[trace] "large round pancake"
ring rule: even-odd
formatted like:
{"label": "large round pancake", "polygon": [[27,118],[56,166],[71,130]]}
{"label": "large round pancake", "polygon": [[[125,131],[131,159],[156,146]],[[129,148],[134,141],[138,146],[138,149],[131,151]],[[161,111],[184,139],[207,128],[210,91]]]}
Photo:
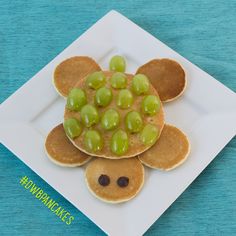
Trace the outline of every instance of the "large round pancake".
{"label": "large round pancake", "polygon": [[79,150],[75,147],[73,145],[67,137],[64,130],[63,125],[64,124],[59,124],[59,125],[52,129],[48,135],[45,142],[45,146],[46,152],[50,160],[57,164],[61,166],[71,167],[80,166],[88,162],[91,158],[91,157],[84,153]]}
{"label": "large round pancake", "polygon": [[163,58],[165,59],[156,59],[152,60],[138,68],[136,74],[141,73],[141,74],[145,74],[150,80],[155,89],[157,90],[161,100],[164,102],[172,101],[173,100],[180,96],[183,92],[186,86],[186,83],[185,72],[183,69],[180,64],[173,60]]}
{"label": "large round pancake", "polygon": [[[113,203],[118,203],[122,202],[127,201],[135,197],[142,187],[144,182],[144,167],[138,159],[134,157],[134,158],[115,160],[111,160],[102,158],[98,158],[88,164],[85,174],[86,182],[89,189],[92,193],[94,195],[101,200],[106,202]],[[128,186],[124,187],[118,186],[117,181],[120,176],[125,176],[129,178],[129,182]],[[110,179],[110,184],[106,186],[102,186],[99,184],[98,179],[101,175],[107,175]]]}
{"label": "large round pancake", "polygon": [[65,60],[59,64],[56,68],[54,72],[54,84],[57,91],[61,96],[66,97],[71,89],[72,89],[79,80],[88,74],[92,73],[93,72],[101,70],[100,66],[91,58],[86,56],[76,56]]}
{"label": "large round pancake", "polygon": [[[113,93],[113,99],[111,103],[107,107],[103,108],[99,108],[99,114],[103,114],[107,109],[111,108],[115,108],[119,112],[120,116],[120,125],[116,130],[110,131],[106,131],[102,128],[100,123],[92,127],[97,130],[103,135],[104,144],[103,149],[95,153],[92,153],[85,149],[83,141],[84,141],[84,135],[88,128],[84,127],[82,134],[78,138],[70,139],[74,145],[82,151],[90,155],[95,156],[112,159],[116,159],[127,158],[131,157],[136,156],[141,153],[150,148],[150,147],[143,144],[140,139],[138,133],[134,134],[128,134],[129,140],[129,149],[124,155],[120,156],[115,155],[110,149],[110,141],[113,133],[118,129],[121,128],[125,130],[124,118],[127,113],[132,110],[140,111],[140,105],[144,95],[140,96],[136,96],[133,94],[134,98],[134,102],[132,107],[128,109],[121,109],[116,106],[115,99],[119,91],[120,90],[113,89],[110,85],[110,83],[107,83],[107,87],[111,88]],[[142,114],[144,124],[152,124],[156,126],[159,130],[159,136],[161,132],[164,125],[164,114],[163,109],[161,104],[160,110],[156,115],[152,116],[147,116]],[[94,96],[97,90],[90,89],[86,84],[86,78],[83,78],[77,83],[75,87],[84,89],[87,95],[88,103],[94,104]],[[79,112],[71,111],[65,107],[64,119],[70,118],[74,117],[80,120],[80,116]],[[127,73],[127,88],[130,88],[133,75]],[[104,71],[104,73],[108,81],[109,81],[114,72]],[[155,95],[159,97],[158,94],[152,85],[150,85],[149,93]]]}
{"label": "large round pancake", "polygon": [[186,160],[188,155],[190,151],[190,145],[188,140],[186,136],[182,131],[175,127],[170,125],[165,124],[160,137],[154,146],[145,152],[139,155],[140,161],[147,166],[155,169],[168,170],[173,169],[181,164]]}

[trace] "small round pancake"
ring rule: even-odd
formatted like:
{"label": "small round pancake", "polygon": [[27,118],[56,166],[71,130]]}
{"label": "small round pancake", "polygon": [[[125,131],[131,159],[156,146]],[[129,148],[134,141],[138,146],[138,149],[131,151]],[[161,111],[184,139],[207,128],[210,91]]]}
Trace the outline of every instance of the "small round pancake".
{"label": "small round pancake", "polygon": [[81,78],[85,77],[86,75],[96,71],[100,71],[101,69],[97,63],[91,58],[86,56],[76,56],[68,59],[60,63],[56,68],[54,72],[54,84],[57,91],[61,96],[66,97],[68,97],[67,96],[69,92]]}
{"label": "small round pancake", "polygon": [[154,59],[145,64],[138,68],[136,74],[140,74],[138,73],[144,74],[148,77],[152,84],[158,92],[160,99],[164,102],[168,102],[173,100],[180,96],[184,91],[186,84],[185,72],[181,66],[180,64],[173,60],[169,59]]}
{"label": "small round pancake", "polygon": [[79,150],[75,147],[73,145],[67,137],[64,131],[64,129],[62,123],[51,130],[46,139],[45,146],[46,152],[50,160],[57,164],[61,166],[72,167],[80,166],[88,162],[91,158],[91,157],[84,153]]}
{"label": "small round pancake", "polygon": [[[118,203],[127,201],[131,199],[136,196],[141,189],[143,185],[144,181],[144,168],[141,162],[136,158],[123,159],[119,160],[113,160],[98,158],[93,161],[89,163],[86,169],[85,176],[86,182],[89,189],[92,193],[94,195],[101,200],[106,202],[113,203]],[[101,175],[105,175],[109,177],[110,182],[107,186],[102,186],[99,182],[99,178]],[[128,177],[128,185],[125,187],[120,187],[117,182],[120,177],[124,178]]]}
{"label": "small round pancake", "polygon": [[139,158],[142,163],[149,167],[156,169],[166,170],[167,171],[173,169],[181,164],[186,160],[188,155],[190,151],[190,145],[188,140],[186,136],[182,131],[175,127],[170,125],[165,124],[160,137],[154,146],[145,152],[139,155]]}
{"label": "small round pancake", "polygon": [[[109,131],[105,131],[102,127],[100,122],[91,127],[96,130],[101,134],[104,141],[103,148],[95,153],[86,150],[84,143],[84,136],[87,130],[91,129],[89,128],[83,127],[83,131],[80,136],[74,139],[70,139],[73,144],[82,151],[90,155],[100,157],[111,159],[118,159],[127,158],[131,157],[136,156],[141,153],[150,148],[150,146],[144,145],[141,141],[138,133],[131,134],[127,132],[129,140],[129,147],[126,153],[120,156],[117,155],[112,152],[110,146],[110,141],[114,132],[119,129],[125,130],[125,124],[124,120],[127,113],[133,110],[140,112],[141,110],[141,104],[143,99],[145,95],[138,96],[133,94],[134,100],[133,104],[130,108],[126,109],[120,109],[116,104],[116,98],[120,90],[112,88],[109,82],[111,77],[114,72],[107,71],[103,71],[103,72],[107,79],[107,83],[106,86],[112,90],[113,95],[113,99],[109,105],[106,108],[98,107],[98,113],[103,115],[105,111],[111,108],[113,108],[117,110],[120,116],[120,124],[115,130]],[[152,124],[157,127],[160,136],[162,129],[164,125],[164,114],[162,104],[161,104],[159,112],[153,116],[148,116],[141,113],[144,125],[148,124]],[[89,104],[93,104],[96,106],[94,102],[94,98],[96,91],[88,87],[86,83],[86,77],[77,83],[75,87],[85,89],[87,98]],[[80,120],[80,112],[72,111],[65,107],[64,119],[73,118]],[[127,89],[128,87],[130,90],[132,79],[134,75],[126,74],[127,78]],[[149,93],[158,97],[158,94],[154,88],[150,83]]]}

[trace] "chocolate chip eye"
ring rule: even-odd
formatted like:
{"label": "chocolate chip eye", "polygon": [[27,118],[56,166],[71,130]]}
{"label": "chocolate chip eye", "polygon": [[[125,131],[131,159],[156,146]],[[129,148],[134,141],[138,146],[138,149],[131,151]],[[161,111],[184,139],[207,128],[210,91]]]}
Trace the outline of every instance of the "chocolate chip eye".
{"label": "chocolate chip eye", "polygon": [[100,177],[98,179],[99,184],[102,186],[106,186],[110,184],[110,180],[109,176],[105,175],[101,174],[103,175],[100,175]]}
{"label": "chocolate chip eye", "polygon": [[118,178],[117,182],[118,186],[123,187],[124,187],[128,186],[129,182],[129,178],[125,176],[122,176]]}

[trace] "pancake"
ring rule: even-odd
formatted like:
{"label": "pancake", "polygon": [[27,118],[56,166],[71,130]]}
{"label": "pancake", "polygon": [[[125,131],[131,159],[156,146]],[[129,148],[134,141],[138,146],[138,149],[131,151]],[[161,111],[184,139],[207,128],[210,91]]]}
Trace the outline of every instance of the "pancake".
{"label": "pancake", "polygon": [[66,97],[71,89],[72,89],[79,80],[88,74],[92,73],[93,72],[101,70],[100,66],[91,58],[86,56],[76,56],[68,59],[60,63],[56,68],[54,72],[54,84],[57,91],[61,96]]}
{"label": "pancake", "polygon": [[182,131],[175,127],[170,125],[165,124],[160,137],[154,146],[145,152],[140,155],[139,156],[140,161],[145,165],[152,168],[157,169],[165,170],[167,171],[175,168],[181,164],[186,160],[188,155],[190,151],[190,145],[188,140],[186,136]]}
{"label": "pancake", "polygon": [[111,203],[118,203],[127,201],[131,199],[136,196],[141,189],[143,185],[144,181],[144,168],[140,161],[136,158],[123,159],[119,160],[111,160],[102,158],[98,158],[93,161],[89,163],[86,169],[85,173],[85,177],[87,185],[92,194],[96,197],[103,201]]}
{"label": "pancake", "polygon": [[[124,118],[127,113],[132,110],[140,111],[141,103],[145,95],[138,96],[133,94],[134,98],[134,102],[131,108],[125,109],[121,109],[117,107],[115,98],[116,98],[120,90],[114,89],[111,86],[109,82],[105,85],[112,90],[113,95],[113,99],[107,107],[103,108],[98,108],[99,114],[103,114],[107,109],[114,108],[119,112],[120,116],[120,123],[119,127],[114,130],[110,131],[105,131],[102,127],[100,122],[92,127],[94,129],[98,131],[102,135],[104,142],[103,148],[99,151],[93,152],[86,150],[84,143],[84,136],[86,131],[90,129],[90,128],[83,127],[83,131],[80,136],[74,139],[70,139],[73,144],[82,151],[90,155],[95,156],[112,159],[119,159],[132,157],[137,155],[145,151],[150,148],[150,146],[144,145],[141,141],[138,133],[131,134],[127,132],[129,140],[129,147],[126,153],[120,156],[113,153],[110,148],[110,141],[115,131],[119,129],[125,130],[125,125]],[[163,109],[161,103],[159,112],[153,116],[149,116],[145,115],[140,112],[143,120],[144,125],[147,124],[152,124],[157,127],[160,136],[162,129],[164,125],[164,114]],[[88,103],[94,104],[94,97],[96,90],[91,89],[87,86],[85,77],[77,83],[75,87],[84,89],[86,92]],[[78,112],[72,111],[65,107],[64,119],[73,118],[80,120],[80,113]],[[127,88],[130,88],[133,75],[129,74],[126,74],[127,78]],[[149,94],[155,95],[159,98],[158,94],[152,85],[150,84],[149,90]],[[104,71],[107,81],[109,81],[114,72]]]}
{"label": "pancake", "polygon": [[148,77],[155,89],[157,90],[161,100],[164,102],[168,102],[173,100],[180,96],[184,91],[186,86],[185,72],[184,71],[180,64],[173,60],[169,59],[154,59],[145,64],[138,68],[136,74],[140,74],[138,73],[144,74]]}
{"label": "pancake", "polygon": [[62,124],[60,124],[53,129],[51,130],[46,139],[45,146],[46,152],[50,160],[54,162],[56,164],[61,166],[72,167],[80,166],[88,162],[91,158],[91,157],[77,149],[69,140],[66,135]]}

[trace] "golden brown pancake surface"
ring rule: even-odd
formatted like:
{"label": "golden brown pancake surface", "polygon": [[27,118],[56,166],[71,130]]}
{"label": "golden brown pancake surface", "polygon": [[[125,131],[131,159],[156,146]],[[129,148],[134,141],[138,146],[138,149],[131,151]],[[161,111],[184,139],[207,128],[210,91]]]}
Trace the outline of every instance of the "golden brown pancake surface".
{"label": "golden brown pancake surface", "polygon": [[[72,143],[82,151],[90,155],[112,159],[116,159],[127,158],[135,156],[141,153],[150,148],[150,146],[144,145],[141,141],[139,137],[140,133],[131,134],[127,132],[129,139],[129,147],[128,151],[124,154],[120,156],[113,153],[110,148],[110,141],[114,132],[121,128],[122,130],[126,130],[124,120],[125,115],[130,111],[134,110],[140,112],[143,120],[144,125],[149,124],[155,125],[158,129],[160,134],[164,125],[164,114],[162,104],[158,113],[153,116],[149,116],[142,114],[141,109],[141,103],[145,95],[137,96],[133,94],[134,98],[134,102],[131,108],[125,109],[120,109],[116,104],[116,98],[120,90],[112,88],[109,81],[113,73],[109,71],[103,71],[107,79],[107,83],[106,86],[112,90],[113,95],[113,99],[111,103],[106,107],[102,108],[98,108],[99,114],[103,114],[106,110],[112,108],[116,109],[120,115],[120,123],[119,127],[114,130],[110,131],[105,131],[101,126],[100,122],[92,127],[94,129],[98,131],[102,136],[104,143],[102,150],[97,152],[93,153],[85,148],[84,143],[84,137],[85,133],[89,128],[83,127],[83,131],[81,135],[73,140],[71,138]],[[83,88],[86,93],[88,99],[89,99],[88,103],[96,105],[94,103],[94,96],[97,90],[90,89],[86,84],[86,78],[82,78],[76,85],[75,88]],[[64,119],[73,118],[80,120],[80,113],[78,112],[72,111],[65,107]],[[152,85],[150,83],[149,94],[159,97],[158,94]],[[130,88],[133,75],[127,73],[127,88]]]}
{"label": "golden brown pancake surface", "polygon": [[67,137],[66,135],[62,123],[51,130],[46,139],[45,146],[48,157],[55,163],[62,166],[66,166],[70,167],[79,166],[83,165],[91,159],[91,157],[77,149],[70,141]]}
{"label": "golden brown pancake surface", "polygon": [[116,160],[111,160],[102,158],[98,158],[93,161],[89,163],[86,169],[85,176],[88,188],[96,197],[103,201],[113,203],[117,203],[127,201],[136,196],[141,189],[143,185],[144,181],[144,168],[141,162],[137,158],[133,158]]}
{"label": "golden brown pancake surface", "polygon": [[138,68],[136,74],[140,74],[138,73],[144,74],[148,77],[155,89],[157,90],[161,100],[164,102],[167,102],[173,100],[182,94],[186,86],[186,82],[185,73],[183,69],[180,65],[180,64],[173,60],[169,59],[154,59],[145,64]]}
{"label": "golden brown pancake surface", "polygon": [[72,89],[79,80],[88,74],[92,73],[93,72],[101,70],[100,66],[91,58],[86,56],[76,56],[65,60],[59,64],[56,68],[54,72],[54,84],[56,89],[61,96],[66,97],[71,89]]}
{"label": "golden brown pancake surface", "polygon": [[165,124],[161,134],[158,140],[154,146],[145,152],[139,155],[140,161],[147,166],[155,169],[170,170],[178,166],[183,163],[186,159],[190,151],[190,145],[188,140],[186,136],[182,131],[175,127],[170,125]]}

